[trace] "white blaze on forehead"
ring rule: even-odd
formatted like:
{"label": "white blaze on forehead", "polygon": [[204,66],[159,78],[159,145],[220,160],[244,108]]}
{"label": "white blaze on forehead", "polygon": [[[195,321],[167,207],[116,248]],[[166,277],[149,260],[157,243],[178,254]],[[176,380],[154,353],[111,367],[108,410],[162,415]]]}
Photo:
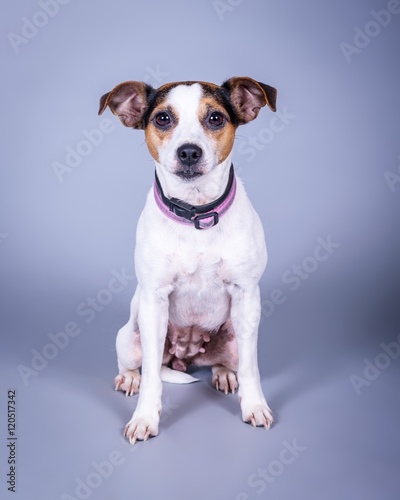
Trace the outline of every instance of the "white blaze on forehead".
{"label": "white blaze on forehead", "polygon": [[178,116],[178,128],[182,132],[186,131],[189,135],[192,133],[199,133],[201,127],[199,123],[199,108],[202,95],[202,89],[200,83],[196,83],[191,85],[179,85],[171,90],[166,99],[166,104],[171,106],[174,109]]}

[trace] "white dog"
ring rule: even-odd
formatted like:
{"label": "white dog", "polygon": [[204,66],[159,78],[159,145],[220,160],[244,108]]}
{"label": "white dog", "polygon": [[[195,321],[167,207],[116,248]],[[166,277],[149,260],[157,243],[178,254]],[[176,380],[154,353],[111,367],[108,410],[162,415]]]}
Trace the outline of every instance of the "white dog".
{"label": "white dog", "polygon": [[131,395],[140,392],[136,410],[125,428],[125,434],[131,443],[157,435],[161,409],[162,380],[184,383],[196,380],[185,372],[188,365],[212,366],[213,384],[221,391],[234,393],[238,386],[243,421],[270,428],[273,418],[262,391],[257,362],[257,339],[260,316],[260,295],[258,283],[266,265],[267,257],[262,225],[246,194],[241,182],[235,175],[231,161],[231,152],[237,127],[256,118],[261,107],[267,105],[275,112],[277,90],[247,77],[233,77],[220,86],[210,83],[189,81],[170,83],[155,89],[145,83],[133,81],[122,83],[101,98],[99,115],[109,106],[125,126],[144,130],[148,148],[155,161],[156,179],[138,223],[135,260],[138,285],[132,301],[129,321],[118,333],[116,342],[119,372],[115,380],[116,389]]}

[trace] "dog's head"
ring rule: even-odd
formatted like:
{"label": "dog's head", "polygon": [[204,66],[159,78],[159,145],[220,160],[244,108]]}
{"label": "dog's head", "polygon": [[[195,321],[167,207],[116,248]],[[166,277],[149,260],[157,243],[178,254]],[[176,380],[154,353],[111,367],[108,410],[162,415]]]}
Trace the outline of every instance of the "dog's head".
{"label": "dog's head", "polygon": [[208,173],[227,159],[232,149],[236,128],[256,118],[261,108],[268,105],[272,111],[276,110],[276,89],[247,77],[233,77],[219,86],[211,83],[190,81],[169,83],[155,89],[146,83],[131,81],[119,84],[110,92],[101,97],[99,115],[108,107],[116,114],[124,125],[136,129],[144,129],[148,148],[155,161],[168,171],[184,181],[190,181]]}

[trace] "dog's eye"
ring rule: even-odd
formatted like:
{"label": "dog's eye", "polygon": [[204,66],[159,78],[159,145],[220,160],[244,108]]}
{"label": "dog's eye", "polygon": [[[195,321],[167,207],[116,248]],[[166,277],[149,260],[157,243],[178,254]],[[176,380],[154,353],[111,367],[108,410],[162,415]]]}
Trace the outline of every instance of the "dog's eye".
{"label": "dog's eye", "polygon": [[210,125],[214,128],[220,127],[224,123],[225,119],[222,113],[215,111],[211,113],[208,119]]}
{"label": "dog's eye", "polygon": [[157,126],[161,128],[164,128],[170,125],[171,121],[171,119],[170,115],[166,112],[160,112],[154,117],[154,121]]}

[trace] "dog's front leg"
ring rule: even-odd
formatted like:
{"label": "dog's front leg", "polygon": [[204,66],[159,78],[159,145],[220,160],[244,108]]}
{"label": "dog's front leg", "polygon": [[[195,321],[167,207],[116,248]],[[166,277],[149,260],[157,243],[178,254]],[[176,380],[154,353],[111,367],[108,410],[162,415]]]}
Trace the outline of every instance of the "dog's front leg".
{"label": "dog's front leg", "polygon": [[161,409],[162,384],[160,374],[163,352],[167,330],[168,320],[169,290],[151,290],[141,289],[138,317],[141,338],[142,354],[142,377],[138,402],[135,412],[125,428],[125,435],[133,445],[137,440],[146,440],[151,436],[157,435]]}
{"label": "dog's front leg", "polygon": [[243,421],[251,423],[254,426],[263,426],[268,429],[273,422],[273,416],[264,396],[261,386],[257,357],[257,339],[261,308],[259,287],[243,288],[239,286],[233,291],[232,296],[231,317],[237,340],[239,360],[238,373],[239,390],[238,392],[241,405]]}

